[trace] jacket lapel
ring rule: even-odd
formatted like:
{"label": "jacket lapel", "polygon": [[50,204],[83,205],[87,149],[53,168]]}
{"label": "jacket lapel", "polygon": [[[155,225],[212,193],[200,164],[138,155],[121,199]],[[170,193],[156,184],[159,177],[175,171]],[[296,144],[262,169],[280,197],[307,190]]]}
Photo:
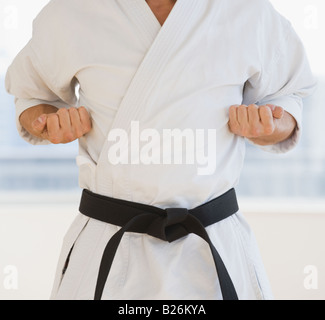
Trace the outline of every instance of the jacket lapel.
{"label": "jacket lapel", "polygon": [[[192,31],[191,21],[196,21],[195,17],[200,16],[200,11],[207,3],[203,0],[178,0],[174,6],[163,26],[161,28],[158,21],[149,7],[143,0],[119,0],[120,4],[137,26],[143,41],[151,41],[152,43],[143,60],[133,78],[119,107],[114,121],[110,130],[117,129],[124,129],[129,135],[132,121],[139,121],[146,102],[161,74],[165,71],[165,67],[173,53],[182,44]],[[112,177],[112,172],[107,157],[109,148],[113,143],[106,140],[99,159],[97,169],[97,175],[98,189],[103,193],[112,195],[120,192],[113,192],[113,182],[108,182],[108,177]],[[151,26],[152,30],[148,31]],[[157,27],[158,22],[160,28]]]}

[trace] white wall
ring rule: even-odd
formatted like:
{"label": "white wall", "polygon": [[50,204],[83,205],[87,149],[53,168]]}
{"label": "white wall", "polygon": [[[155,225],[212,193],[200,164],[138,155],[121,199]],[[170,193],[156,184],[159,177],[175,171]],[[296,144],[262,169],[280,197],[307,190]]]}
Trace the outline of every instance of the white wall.
{"label": "white wall", "polygon": [[[273,199],[270,201],[260,199],[255,201],[247,200],[241,202],[241,207],[245,214],[256,236],[264,262],[273,290],[276,299],[281,300],[325,300],[325,202],[312,200],[281,200]],[[317,284],[318,289],[310,289],[311,284]]]}

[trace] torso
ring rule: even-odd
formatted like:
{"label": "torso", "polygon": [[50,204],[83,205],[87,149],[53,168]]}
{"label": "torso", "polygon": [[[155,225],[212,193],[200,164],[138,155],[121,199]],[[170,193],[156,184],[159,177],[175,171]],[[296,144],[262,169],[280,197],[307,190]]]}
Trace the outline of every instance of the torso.
{"label": "torso", "polygon": [[147,3],[161,25],[163,25],[168,17],[175,4],[177,0],[146,0]]}

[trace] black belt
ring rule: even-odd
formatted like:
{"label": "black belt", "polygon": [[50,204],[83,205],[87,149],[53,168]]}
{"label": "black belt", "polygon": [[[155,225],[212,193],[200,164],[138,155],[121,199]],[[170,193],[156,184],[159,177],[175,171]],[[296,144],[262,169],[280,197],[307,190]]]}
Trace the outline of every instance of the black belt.
{"label": "black belt", "polygon": [[231,279],[221,258],[204,228],[227,218],[235,213],[239,210],[237,202],[235,190],[231,190],[219,197],[209,202],[194,209],[189,210],[182,208],[175,208],[161,209],[153,206],[116,199],[111,198],[95,194],[87,190],[83,190],[80,206],[80,212],[85,215],[91,218],[122,227],[109,241],[104,251],[100,266],[95,293],[94,300],[101,300],[102,294],[117,250],[121,240],[125,232],[131,232],[142,233],[150,235],[165,241],[172,242],[192,233],[196,234],[202,238],[209,244],[214,260],[218,276],[222,294],[224,300],[239,300]]}

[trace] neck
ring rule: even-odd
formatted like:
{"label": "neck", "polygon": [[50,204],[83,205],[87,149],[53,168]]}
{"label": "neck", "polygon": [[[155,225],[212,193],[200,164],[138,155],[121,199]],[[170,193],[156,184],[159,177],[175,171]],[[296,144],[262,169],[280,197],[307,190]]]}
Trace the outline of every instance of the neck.
{"label": "neck", "polygon": [[157,8],[167,6],[174,5],[177,0],[146,0],[147,3],[152,7],[159,7]]}

